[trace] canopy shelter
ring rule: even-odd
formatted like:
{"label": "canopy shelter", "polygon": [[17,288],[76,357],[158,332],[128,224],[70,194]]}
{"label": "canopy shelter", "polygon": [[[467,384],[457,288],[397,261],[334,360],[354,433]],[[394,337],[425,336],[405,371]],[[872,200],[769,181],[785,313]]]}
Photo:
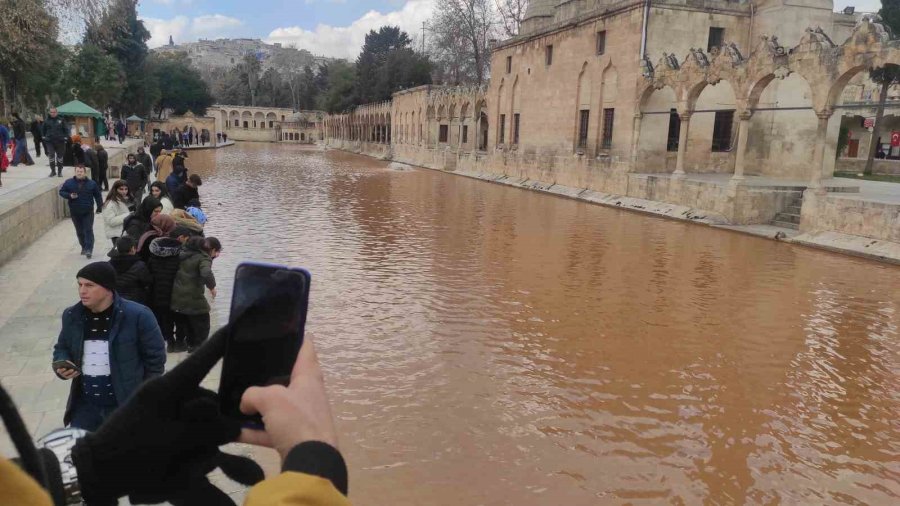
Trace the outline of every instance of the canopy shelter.
{"label": "canopy shelter", "polygon": [[101,113],[88,105],[78,100],[73,100],[57,107],[59,115],[73,119],[73,124],[75,132],[81,135],[84,144],[93,144],[93,138],[106,134],[106,127]]}
{"label": "canopy shelter", "polygon": [[144,129],[144,124],[145,120],[136,115],[132,115],[126,119],[127,129],[129,134],[133,136],[139,136],[143,133]]}

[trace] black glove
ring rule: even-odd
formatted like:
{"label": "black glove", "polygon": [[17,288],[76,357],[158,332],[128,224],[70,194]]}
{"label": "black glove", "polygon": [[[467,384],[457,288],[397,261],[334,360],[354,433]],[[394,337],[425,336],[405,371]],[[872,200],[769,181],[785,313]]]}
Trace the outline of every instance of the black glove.
{"label": "black glove", "polygon": [[127,495],[132,503],[143,504],[168,501],[175,505],[234,505],[232,499],[208,481],[206,474],[219,466],[230,479],[249,486],[265,478],[262,469],[250,459],[221,453],[219,446],[236,440],[240,433],[240,423],[219,413],[217,394],[199,387],[200,382],[223,355],[230,326],[225,326],[217,331],[207,342],[171,371],[146,383],[95,432],[79,440],[72,453],[85,501],[89,505],[116,504],[118,498]]}

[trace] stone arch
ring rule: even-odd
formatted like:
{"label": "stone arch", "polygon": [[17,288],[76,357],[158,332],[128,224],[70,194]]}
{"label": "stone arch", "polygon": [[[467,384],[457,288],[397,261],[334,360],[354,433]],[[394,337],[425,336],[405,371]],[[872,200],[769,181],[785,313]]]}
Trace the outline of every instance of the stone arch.
{"label": "stone arch", "polygon": [[[734,169],[734,149],[738,130],[737,101],[737,92],[731,82],[723,79],[713,84],[704,81],[689,88],[688,95],[688,102],[693,105],[687,107],[689,126],[682,119],[681,128],[688,128],[685,150],[685,172],[727,173],[732,174]],[[716,145],[714,135],[718,123],[726,129],[723,142]]]}
{"label": "stone arch", "polygon": [[269,128],[273,128],[275,127],[275,123],[277,120],[277,116],[274,112],[270,112],[266,115],[266,119],[267,127]]}
{"label": "stone arch", "polygon": [[617,100],[619,88],[619,75],[615,66],[610,62],[608,66],[603,71],[601,81],[601,99],[604,104],[613,103]]}
{"label": "stone arch", "polygon": [[240,113],[236,110],[231,110],[228,114],[228,127],[236,128],[240,126]]}
{"label": "stone arch", "polygon": [[[790,174],[808,174],[817,135],[818,120],[814,107],[815,100],[812,87],[801,73],[791,73],[783,77],[768,75],[758,80],[751,89],[748,99],[748,106],[752,107],[753,114],[749,119],[747,148],[745,154],[745,170],[747,174],[774,177],[786,177]],[[840,115],[836,115],[834,119],[839,129]],[[837,133],[835,129],[835,146]]]}
{"label": "stone arch", "polygon": [[[678,97],[675,90],[667,85],[658,89],[650,87],[642,93],[639,101],[641,114],[640,129],[638,140],[636,164],[643,170],[650,172],[670,172],[674,170],[678,145],[678,136],[680,132],[680,119],[677,114]],[[677,110],[675,116],[671,114],[673,109]],[[670,139],[670,130],[675,139]]]}
{"label": "stone arch", "polygon": [[477,150],[486,151],[488,147],[489,128],[488,109],[488,105],[484,99],[477,101],[473,111],[473,117],[476,122],[477,137],[476,142]]}
{"label": "stone arch", "polygon": [[[497,94],[497,116],[495,119],[496,124],[495,145],[499,145],[505,143],[506,139],[505,130],[508,122],[505,120],[506,112],[504,109],[504,104],[506,104],[506,91],[505,80],[501,78],[501,82]],[[503,116],[504,120],[501,125],[501,115]]]}
{"label": "stone arch", "polygon": [[265,117],[262,112],[258,111],[253,114],[253,124],[254,128],[265,128]]}
{"label": "stone arch", "polygon": [[574,113],[575,121],[573,127],[573,149],[586,149],[590,148],[591,140],[591,122],[588,120],[588,130],[584,139],[581,138],[580,124],[581,111],[588,110],[588,116],[596,116],[596,112],[592,112],[591,101],[592,88],[588,62],[584,62],[581,67],[576,83],[576,105]]}
{"label": "stone arch", "polygon": [[250,112],[245,110],[241,114],[241,124],[242,128],[251,128],[253,119]]}

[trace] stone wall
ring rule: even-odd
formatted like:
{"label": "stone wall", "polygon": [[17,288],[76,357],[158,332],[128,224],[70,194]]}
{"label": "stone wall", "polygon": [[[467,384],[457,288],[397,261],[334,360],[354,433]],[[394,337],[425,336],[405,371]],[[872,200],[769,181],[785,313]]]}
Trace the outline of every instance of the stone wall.
{"label": "stone wall", "polygon": [[845,197],[838,194],[829,194],[819,200],[815,220],[815,224],[810,231],[833,231],[851,235],[860,236],[900,243],[900,229],[897,225],[900,221],[900,205]]}
{"label": "stone wall", "polygon": [[[900,160],[875,159],[873,165],[873,174],[882,175],[889,175],[900,176]],[[866,159],[839,158],[837,162],[835,170],[839,172],[862,173],[865,167]]]}

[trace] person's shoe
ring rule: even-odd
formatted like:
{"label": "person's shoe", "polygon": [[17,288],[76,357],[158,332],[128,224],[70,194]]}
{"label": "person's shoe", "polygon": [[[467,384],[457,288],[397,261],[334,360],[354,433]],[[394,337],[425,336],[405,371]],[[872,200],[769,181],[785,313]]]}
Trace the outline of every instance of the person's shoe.
{"label": "person's shoe", "polygon": [[85,255],[87,259],[91,259],[92,257],[92,252],[88,251],[85,254]]}
{"label": "person's shoe", "polygon": [[56,173],[55,172],[51,172],[48,177],[52,177],[56,176]]}
{"label": "person's shoe", "polygon": [[196,347],[192,346],[188,346],[186,350],[186,351],[188,354],[192,354],[195,351]]}
{"label": "person's shoe", "polygon": [[86,254],[86,250],[84,249],[82,249],[80,253],[81,256],[82,254],[82,256]]}
{"label": "person's shoe", "polygon": [[175,344],[171,341],[167,343],[167,353],[174,353],[175,351]]}
{"label": "person's shoe", "polygon": [[61,170],[57,175],[57,177],[63,177],[62,172],[61,174]]}
{"label": "person's shoe", "polygon": [[178,353],[187,351],[188,347],[185,341],[176,341],[174,345],[174,352]]}

